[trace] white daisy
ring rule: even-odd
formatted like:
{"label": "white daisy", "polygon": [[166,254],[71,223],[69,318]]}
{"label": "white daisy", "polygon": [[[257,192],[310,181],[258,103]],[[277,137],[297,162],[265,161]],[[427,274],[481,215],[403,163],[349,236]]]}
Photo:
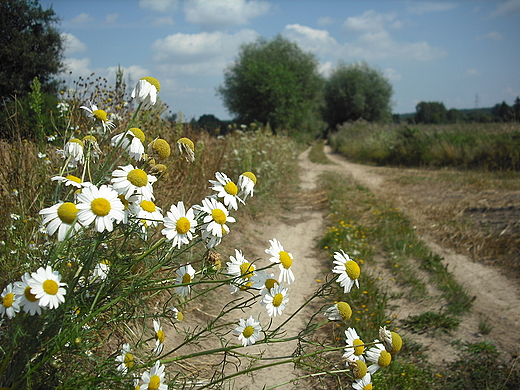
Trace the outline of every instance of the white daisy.
{"label": "white daisy", "polygon": [[38,213],[43,216],[42,224],[46,225],[46,230],[49,235],[53,235],[58,230],[58,241],[63,241],[65,238],[73,236],[75,232],[81,229],[81,225],[77,223],[76,218],[78,215],[78,208],[76,204],[69,202],[61,202],[48,208],[43,209]]}
{"label": "white daisy", "polygon": [[174,321],[175,322],[182,322],[184,318],[184,317],[183,313],[179,311],[176,307],[173,307],[169,310],[171,310],[173,314],[172,313],[172,317]]}
{"label": "white daisy", "polygon": [[121,354],[116,357],[116,362],[120,363],[116,369],[124,374],[126,374],[128,370],[132,368],[134,364],[134,357],[132,353],[130,351],[130,346],[128,343],[124,343],[120,353]]}
{"label": "white daisy", "polygon": [[245,172],[239,176],[238,182],[238,186],[240,190],[238,196],[245,201],[248,196],[253,196],[254,188],[256,184],[257,180],[256,176],[251,172]]}
{"label": "white daisy", "polygon": [[132,195],[127,199],[123,194],[119,194],[118,197],[121,202],[122,202],[123,206],[123,210],[124,216],[122,222],[127,225],[129,217],[138,215],[139,209],[138,204],[143,197],[139,195]]}
{"label": "white daisy", "polygon": [[84,150],[83,152],[84,145],[82,141],[76,138],[72,138],[65,144],[64,149],[58,152],[58,154],[62,154],[64,158],[68,160],[68,162],[71,166],[75,167],[79,164],[83,164],[84,160]]}
{"label": "white daisy", "polygon": [[286,252],[281,244],[277,239],[274,239],[269,241],[271,245],[269,249],[265,250],[266,253],[272,256],[269,260],[274,263],[278,263],[280,271],[279,280],[282,282],[286,282],[289,284],[295,280],[295,278],[291,268],[293,261],[293,257],[291,253]]}
{"label": "white daisy", "polygon": [[185,286],[180,286],[176,288],[176,293],[184,297],[188,295],[190,291],[190,287],[189,282],[190,284],[195,274],[194,268],[190,264],[187,265],[179,268],[176,272],[177,276],[176,281],[177,284],[189,284]]}
{"label": "white daisy", "polygon": [[141,379],[143,383],[144,388],[150,390],[168,390],[168,386],[164,383],[165,376],[164,372],[165,366],[160,363],[160,361],[156,361],[154,366],[150,370],[149,372],[146,371],[142,374]]}
{"label": "white daisy", "polygon": [[31,278],[30,274],[26,272],[21,278],[21,281],[15,282],[14,285],[14,291],[16,295],[20,297],[20,306],[23,308],[24,312],[34,315],[36,314],[41,315],[42,309],[43,308],[39,305],[39,301],[36,297],[32,292],[28,282]]}
{"label": "white daisy", "polygon": [[390,365],[392,358],[391,354],[387,351],[380,341],[376,339],[374,341],[376,344],[365,352],[366,356],[366,360],[373,363],[373,364],[368,367],[369,374],[374,374],[378,369],[382,367],[386,367]]}
{"label": "white daisy", "polygon": [[241,251],[235,249],[235,257],[229,256],[231,261],[226,263],[228,268],[227,269],[227,273],[238,278],[233,282],[237,283],[232,285],[232,293],[236,292],[238,289],[237,285],[241,286],[245,284],[250,281],[251,277],[255,274],[255,265],[250,263],[243,255]]}
{"label": "white daisy", "polygon": [[348,358],[347,357],[346,364],[352,371],[352,375],[354,379],[361,379],[367,375],[368,372],[368,376],[369,375],[366,363],[361,359],[354,359]]}
{"label": "white daisy", "polygon": [[206,198],[202,200],[202,206],[193,206],[201,211],[207,213],[203,220],[202,231],[202,236],[203,240],[209,239],[206,245],[209,249],[219,244],[223,236],[229,233],[229,228],[226,223],[235,222],[234,218],[230,216],[228,211],[224,205],[213,198]]}
{"label": "white daisy", "polygon": [[142,160],[145,152],[144,144],[145,142],[145,136],[141,129],[137,128],[131,128],[127,131],[119,134],[113,137],[111,141],[111,146],[116,147],[120,146],[129,153],[130,157],[138,161]]}
{"label": "white daisy", "polygon": [[324,314],[328,319],[332,321],[336,321],[341,320],[346,321],[350,318],[352,314],[352,310],[349,304],[345,302],[338,302],[326,310]]}
{"label": "white daisy", "polygon": [[142,223],[145,227],[156,226],[163,221],[162,211],[161,208],[157,207],[154,202],[142,198],[137,204],[138,208],[137,217]]}
{"label": "white daisy", "polygon": [[265,294],[260,302],[261,304],[266,306],[267,313],[270,317],[274,317],[277,315],[281,315],[283,311],[286,307],[287,302],[289,301],[288,294],[288,289],[283,287],[283,284],[278,284],[272,288],[269,292]]}
{"label": "white daisy", "polygon": [[101,281],[105,280],[108,275],[110,268],[110,263],[109,261],[105,259],[97,263],[94,268],[92,276],[90,280],[93,281],[97,279],[101,280]]}
{"label": "white daisy", "polygon": [[193,141],[188,138],[185,137],[178,139],[177,144],[178,150],[180,155],[184,157],[186,161],[191,163],[195,160],[195,156],[194,152],[195,148]]}
{"label": "white daisy", "polygon": [[254,319],[251,315],[248,320],[240,319],[239,324],[233,331],[234,334],[238,336],[239,339],[244,347],[252,345],[259,339],[262,328],[259,322]]}
{"label": "white daisy", "polygon": [[195,234],[195,227],[198,225],[194,215],[194,211],[191,207],[186,213],[183,202],[179,201],[177,205],[178,206],[172,205],[165,218],[164,219],[164,224],[165,228],[161,231],[166,237],[167,240],[173,240],[172,245],[180,248],[182,244],[189,244],[190,240],[192,240]]}
{"label": "white daisy", "polygon": [[166,159],[170,156],[171,152],[171,148],[169,143],[165,139],[157,138],[148,144],[147,150],[149,158],[156,158],[162,160]]}
{"label": "white daisy", "polygon": [[358,279],[360,275],[360,268],[358,264],[354,261],[350,259],[348,255],[342,250],[340,252],[335,252],[334,257],[335,260],[332,262],[337,265],[333,268],[332,272],[339,274],[337,281],[344,289],[344,293],[349,293],[354,284],[359,288],[359,283]]}
{"label": "white daisy", "polygon": [[85,187],[78,196],[78,202],[77,206],[78,210],[77,217],[80,223],[85,226],[89,226],[94,221],[97,232],[103,232],[104,230],[113,231],[113,223],[122,221],[124,217],[124,205],[118,197],[118,193],[111,187],[103,184],[99,189],[95,186]]}
{"label": "white daisy", "polygon": [[[81,188],[85,183],[83,183],[81,179],[73,175],[69,175],[65,176],[56,176],[51,178],[52,181],[58,181],[62,183],[66,186],[72,186],[77,188]],[[90,185],[90,183],[87,184]]]}
{"label": "white daisy", "polygon": [[401,336],[395,332],[387,330],[385,325],[385,327],[380,327],[379,331],[379,335],[386,350],[392,354],[394,354],[400,351],[402,347],[403,343]]}
{"label": "white daisy", "polygon": [[275,286],[279,284],[278,280],[275,277],[274,273],[268,273],[264,270],[260,270],[255,272],[253,276],[251,277],[252,287],[260,290],[260,295],[264,295],[271,289]]}
{"label": "white daisy", "polygon": [[237,201],[244,203],[238,196],[238,189],[237,185],[228,178],[225,174],[220,172],[216,172],[215,175],[217,180],[209,180],[211,184],[214,184],[211,188],[217,192],[216,196],[219,198],[222,198],[222,202],[229,208],[234,208],[232,209],[237,210],[238,206]]}
{"label": "white daisy", "polygon": [[345,332],[345,338],[346,336],[345,343],[346,343],[345,352],[343,355],[344,358],[351,360],[365,360],[363,354],[365,350],[364,343],[360,338],[354,328],[348,328]]}
{"label": "white daisy", "polygon": [[113,188],[120,194],[122,194],[127,198],[134,194],[142,195],[147,200],[152,201],[154,200],[152,184],[156,182],[157,178],[151,175],[148,175],[144,170],[137,168],[130,164],[126,166],[120,166],[119,169],[113,171],[111,180]]}
{"label": "white daisy", "polygon": [[372,390],[371,375],[368,371],[368,373],[360,379],[355,380],[355,381],[352,385],[353,389],[358,390]]}
{"label": "white daisy", "polygon": [[47,266],[46,268],[40,267],[37,271],[32,273],[30,279],[26,281],[31,288],[30,292],[39,300],[39,305],[42,307],[51,309],[56,308],[65,301],[64,297],[66,293],[65,287],[66,283],[61,283],[61,276],[57,271],[53,271],[51,267]]}
{"label": "white daisy", "polygon": [[88,100],[85,106],[80,106],[80,108],[88,112],[88,117],[92,118],[95,122],[96,120],[100,121],[103,127],[103,131],[105,132],[112,129],[116,127],[116,126],[112,121],[108,119],[107,113],[103,110],[98,108],[96,105],[89,101]]}
{"label": "white daisy", "polygon": [[148,106],[156,104],[157,99],[157,95],[160,90],[160,84],[158,80],[152,77],[144,77],[139,80],[134,88],[131,93],[131,97],[136,99],[138,103],[142,103],[144,106]]}
{"label": "white daisy", "polygon": [[13,290],[13,284],[8,284],[4,289],[0,296],[1,300],[0,309],[0,314],[2,317],[5,315],[10,319],[14,317],[20,310],[20,300],[19,296],[17,296]]}
{"label": "white daisy", "polygon": [[164,331],[163,331],[159,320],[153,320],[154,329],[155,333],[155,347],[153,351],[156,355],[160,355],[162,353],[164,346],[165,336]]}

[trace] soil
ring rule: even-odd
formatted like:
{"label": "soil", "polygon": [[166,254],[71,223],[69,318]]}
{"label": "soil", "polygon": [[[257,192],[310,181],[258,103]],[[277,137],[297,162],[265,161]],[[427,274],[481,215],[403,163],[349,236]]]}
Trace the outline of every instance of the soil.
{"label": "soil", "polygon": [[[450,333],[417,333],[404,329],[399,330],[404,338],[420,343],[426,350],[427,359],[433,364],[443,364],[457,359],[458,346],[467,343],[489,341],[495,344],[505,360],[520,355],[520,283],[515,273],[504,272],[504,268],[488,262],[479,262],[466,250],[454,251],[459,245],[450,245],[445,232],[436,230],[439,214],[435,212],[440,204],[455,203],[461,195],[443,188],[435,187],[435,181],[428,182],[411,195],[410,186],[395,180],[396,174],[405,171],[407,175],[414,175],[414,170],[372,167],[353,163],[338,155],[334,154],[326,147],[327,156],[335,164],[327,165],[311,163],[308,158],[308,150],[300,155],[300,192],[296,198],[316,200],[316,186],[319,175],[325,171],[334,171],[341,175],[349,175],[380,198],[391,203],[409,218],[416,227],[421,239],[431,248],[432,252],[444,258],[443,262],[474,299],[474,309],[463,317],[457,330]],[[289,211],[266,221],[250,235],[250,250],[261,258],[270,238],[276,238],[282,243],[285,249],[293,254],[295,259],[293,267],[296,280],[290,287],[290,303],[284,315],[289,314],[309,297],[318,285],[316,279],[323,278],[323,272],[317,264],[316,243],[323,233],[324,211],[310,202],[300,201]],[[489,232],[490,226],[501,232],[505,229],[518,230],[518,206],[510,204],[496,206],[497,199],[509,198],[513,201],[519,197],[515,193],[506,195],[494,191],[495,199],[488,193],[479,199],[486,199],[488,205],[467,206],[459,215],[468,215]],[[404,298],[394,298],[389,304],[397,321],[428,311],[438,312],[443,304],[436,296],[435,287],[429,286],[429,299],[410,301]],[[237,383],[235,388],[260,389],[293,379],[298,374],[291,365],[287,364],[257,371],[254,377]],[[257,349],[264,357],[289,356],[296,346],[284,343]],[[389,272],[382,256],[378,256],[375,272],[384,276]],[[483,322],[487,323],[492,331],[486,335],[479,333],[479,325]],[[287,330],[287,336],[295,334],[300,330],[294,326]],[[276,389],[291,389],[294,385],[286,384]],[[387,288],[402,288],[390,284]]]}

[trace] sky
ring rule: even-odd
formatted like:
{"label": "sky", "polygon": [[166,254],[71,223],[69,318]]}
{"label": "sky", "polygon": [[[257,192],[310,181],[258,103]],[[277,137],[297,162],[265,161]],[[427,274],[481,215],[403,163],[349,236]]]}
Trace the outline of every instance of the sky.
{"label": "sky", "polygon": [[112,81],[118,65],[124,69],[128,84],[132,86],[142,77],[153,76],[161,83],[160,97],[174,114],[182,110],[187,120],[211,113],[221,120],[232,118],[216,91],[223,82],[225,69],[235,61],[242,45],[264,38],[269,40],[279,34],[296,43],[306,52],[314,53],[319,62],[319,70],[326,78],[341,62],[349,64],[363,61],[383,74],[393,86],[392,113],[415,113],[415,106],[422,101],[443,102],[446,107],[460,109],[492,106],[503,101],[511,105],[520,92],[520,0],[455,1],[451,2],[425,1],[293,0],[39,0],[45,10],[51,6],[61,21],[58,27],[65,41],[64,61],[68,72],[65,79],[69,81],[95,73]]}

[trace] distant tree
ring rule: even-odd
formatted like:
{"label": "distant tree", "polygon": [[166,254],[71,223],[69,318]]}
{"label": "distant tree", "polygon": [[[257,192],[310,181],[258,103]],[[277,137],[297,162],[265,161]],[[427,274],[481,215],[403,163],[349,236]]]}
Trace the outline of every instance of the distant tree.
{"label": "distant tree", "polygon": [[415,123],[438,124],[447,123],[447,111],[443,102],[421,102],[416,105]]}
{"label": "distant tree", "polygon": [[517,97],[512,108],[513,109],[514,119],[516,122],[520,122],[520,96],[517,96]]}
{"label": "distant tree", "polygon": [[454,123],[461,122],[465,121],[465,115],[460,111],[454,108],[451,109],[446,112],[447,121],[450,123]]}
{"label": "distant tree", "polygon": [[201,116],[200,116],[197,123],[199,127],[204,128],[210,131],[214,131],[221,128],[222,123],[218,118],[211,114],[205,114]]}
{"label": "distant tree", "polygon": [[513,117],[514,116],[512,108],[504,101],[500,104],[496,104],[492,109],[491,112],[493,116],[495,116],[498,121],[502,122],[506,122],[510,121]]}
{"label": "distant tree", "polygon": [[11,97],[15,93],[22,95],[29,93],[32,80],[37,76],[45,93],[52,83],[52,76],[61,71],[63,46],[60,35],[54,25],[59,21],[52,9],[43,10],[36,0],[0,0],[0,35],[1,39],[0,50],[0,102]]}
{"label": "distant tree", "polygon": [[342,63],[333,71],[325,85],[324,97],[325,105],[323,112],[323,116],[330,128],[347,121],[362,119],[369,121],[389,121],[391,117],[391,106],[392,86],[382,73],[369,67],[365,62],[348,65]]}
{"label": "distant tree", "polygon": [[313,54],[303,52],[298,45],[279,35],[270,41],[261,38],[255,42],[241,46],[239,57],[224,71],[224,82],[218,89],[218,93],[223,99],[224,104],[230,113],[236,116],[236,120],[241,123],[248,124],[255,121],[270,125],[274,130],[283,128],[287,129],[302,130],[318,115],[318,105],[321,100],[323,82],[318,72],[318,62]]}

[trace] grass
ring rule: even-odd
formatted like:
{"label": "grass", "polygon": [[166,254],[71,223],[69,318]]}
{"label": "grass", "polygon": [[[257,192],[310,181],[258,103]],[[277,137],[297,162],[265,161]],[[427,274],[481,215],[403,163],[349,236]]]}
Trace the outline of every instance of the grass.
{"label": "grass", "polygon": [[332,163],[328,158],[324,152],[324,139],[319,139],[321,140],[317,140],[312,144],[308,157],[311,162],[321,164],[332,164]]}
{"label": "grass", "polygon": [[458,319],[448,315],[444,313],[440,313],[428,311],[419,315],[411,316],[402,321],[404,327],[408,328],[416,332],[422,332],[437,329],[447,332],[454,330],[459,326],[460,322]]}

